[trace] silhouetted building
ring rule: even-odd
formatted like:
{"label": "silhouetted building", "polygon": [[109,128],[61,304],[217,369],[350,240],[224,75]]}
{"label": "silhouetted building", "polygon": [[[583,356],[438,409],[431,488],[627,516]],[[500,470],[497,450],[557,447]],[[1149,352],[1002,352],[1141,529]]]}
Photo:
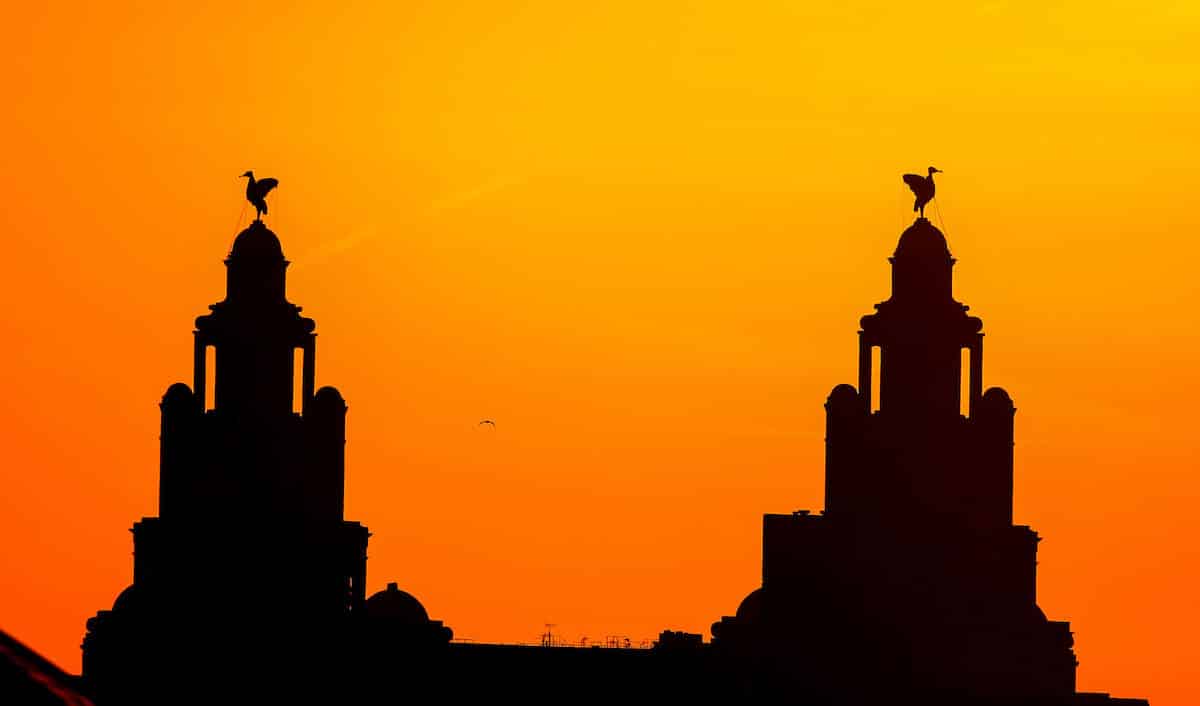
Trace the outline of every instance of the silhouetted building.
{"label": "silhouetted building", "polygon": [[827,400],[826,511],[764,516],[763,582],[732,615],[714,624],[711,644],[694,634],[664,631],[652,650],[450,643],[452,632],[394,583],[369,598],[365,597],[368,530],[343,516],[345,404],[335,388],[315,390],[315,324],[285,297],[285,261],[278,239],[258,220],[237,237],[227,260],[227,296],[196,320],[193,386],[172,384],[162,401],[159,515],[134,524],[134,580],[111,607],[90,620],[84,643],[84,681],[101,706],[166,702],[326,700],[333,703],[620,702],[624,703],[929,704],[1062,705],[1143,703],[1075,693],[1075,659],[1068,623],[1047,620],[1036,604],[1036,532],[1012,523],[1013,404],[1003,389],[982,387],[982,323],[951,297],[952,258],[942,234],[922,217],[903,234],[893,259],[893,295],[862,320],[859,386],[838,385]]}
{"label": "silhouetted building", "polygon": [[[107,610],[90,619],[83,645],[83,674],[99,695],[117,701],[151,699],[163,684],[228,684],[231,673],[279,687],[277,666],[287,674],[306,666],[313,678],[331,675],[363,618],[374,614],[411,642],[448,643],[451,631],[429,620],[417,600],[394,589],[365,599],[368,528],[343,518],[345,420],[348,407],[333,386],[315,391],[315,323],[285,298],[286,261],[277,237],[259,219],[237,236],[227,259],[226,298],[195,320],[193,388],[179,382],[169,387],[161,403],[159,515],[134,523],[134,581]],[[397,595],[404,595],[408,613],[398,610]]]}
{"label": "silhouetted building", "polygon": [[1039,537],[1030,527],[1012,524],[1014,403],[1001,387],[983,391],[983,323],[952,297],[952,258],[942,233],[921,217],[902,236],[892,259],[892,296],[861,320],[858,387],[838,384],[827,399],[825,511],[764,515],[762,586],[746,596],[735,614],[713,624],[714,647],[735,665],[749,694],[794,693],[813,703],[1067,704],[1076,702],[1073,639],[1068,623],[1048,620],[1036,603],[1036,554]]}

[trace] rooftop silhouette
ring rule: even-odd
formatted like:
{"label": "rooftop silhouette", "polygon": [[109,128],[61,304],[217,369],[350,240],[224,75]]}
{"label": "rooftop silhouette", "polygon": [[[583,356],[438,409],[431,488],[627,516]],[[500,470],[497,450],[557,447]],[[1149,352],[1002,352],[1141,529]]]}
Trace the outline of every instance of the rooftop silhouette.
{"label": "rooftop silhouette", "polygon": [[[952,297],[952,259],[943,233],[921,217],[902,234],[892,262],[892,295],[861,320],[858,386],[836,385],[827,399],[825,510],[819,514],[805,512],[763,517],[763,582],[731,615],[712,626],[716,645],[744,662],[777,665],[768,678],[779,682],[773,689],[810,694],[815,701],[835,692],[858,703],[888,700],[898,691],[929,701],[980,703],[1069,703],[1074,696],[1076,662],[1068,623],[1048,620],[1036,604],[1036,532],[1012,523],[1014,405],[1003,388],[983,389],[983,323]],[[966,415],[961,414],[963,387],[967,389]]]}
{"label": "rooftop silhouette", "polygon": [[0,702],[25,706],[92,706],[92,701],[79,690],[80,677],[65,673],[61,669],[8,634],[0,629]]}
{"label": "rooftop silhouette", "polygon": [[1146,703],[1076,692],[1074,643],[1068,623],[1047,619],[1036,602],[1037,532],[1012,522],[1014,403],[1002,388],[983,389],[983,323],[952,297],[952,258],[944,234],[921,216],[902,234],[892,258],[892,295],[861,320],[858,386],[836,385],[827,399],[825,510],[764,515],[762,584],[712,627],[712,639],[665,629],[651,650],[453,643],[453,632],[396,583],[366,597],[368,528],[344,517],[346,403],[335,387],[316,388],[315,323],[286,299],[286,261],[279,239],[258,219],[238,235],[226,260],[227,295],[195,320],[192,385],[173,383],[162,397],[159,514],[134,523],[134,581],[88,623],[83,645],[83,683],[99,705],[156,703],[183,688],[194,701],[277,701],[321,696],[337,703],[512,700],[547,704],[584,689],[588,701],[839,704],[875,703],[1084,705]]}

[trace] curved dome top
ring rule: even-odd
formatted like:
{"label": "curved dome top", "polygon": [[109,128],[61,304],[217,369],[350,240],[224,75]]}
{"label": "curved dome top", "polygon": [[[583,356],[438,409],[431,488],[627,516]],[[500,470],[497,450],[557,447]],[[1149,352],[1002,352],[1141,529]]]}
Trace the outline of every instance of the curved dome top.
{"label": "curved dome top", "polygon": [[412,595],[399,589],[397,583],[388,583],[386,590],[375,593],[364,603],[367,614],[372,617],[399,621],[408,624],[429,623],[428,614],[420,602]]}
{"label": "curved dome top", "polygon": [[[314,401],[321,403],[326,403],[334,405],[341,403],[344,407],[344,400],[340,393],[335,387],[329,386],[323,386],[314,394]],[[390,586],[395,584],[388,584]]]}
{"label": "curved dome top", "polygon": [[280,260],[284,258],[280,241],[275,234],[266,227],[261,220],[256,220],[236,237],[229,254],[229,258],[248,259],[273,259]]}
{"label": "curved dome top", "polygon": [[140,591],[136,585],[131,584],[120,592],[113,603],[112,610],[116,612],[123,612],[135,609],[138,602]]}
{"label": "curved dome top", "polygon": [[735,614],[736,618],[747,621],[756,621],[762,614],[763,610],[764,596],[763,589],[759,587],[748,594],[739,605]]}
{"label": "curved dome top", "polygon": [[950,253],[945,236],[927,218],[920,218],[902,233],[894,257],[929,256],[935,256],[941,258],[950,258]]}
{"label": "curved dome top", "polygon": [[999,387],[991,387],[982,396],[983,400],[999,405],[1011,405],[1012,401],[1007,391]]}
{"label": "curved dome top", "polygon": [[164,405],[176,405],[191,402],[194,398],[193,393],[189,386],[181,382],[176,382],[169,387],[163,397],[162,401]]}
{"label": "curved dome top", "polygon": [[979,404],[981,411],[985,414],[996,414],[1011,417],[1015,409],[1012,399],[1004,389],[999,387],[991,387],[982,396]]}
{"label": "curved dome top", "polygon": [[852,385],[846,384],[840,384],[834,387],[827,399],[826,406],[830,409],[857,409],[859,405],[859,393]]}
{"label": "curved dome top", "polygon": [[134,583],[123,589],[113,602],[112,611],[118,613],[139,613],[153,610],[158,596],[145,586]]}

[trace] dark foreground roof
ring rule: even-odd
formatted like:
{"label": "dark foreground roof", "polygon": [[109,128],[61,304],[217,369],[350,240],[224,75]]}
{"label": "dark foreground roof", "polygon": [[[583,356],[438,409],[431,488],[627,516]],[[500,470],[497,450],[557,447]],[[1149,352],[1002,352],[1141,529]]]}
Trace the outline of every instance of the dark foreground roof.
{"label": "dark foreground roof", "polygon": [[76,687],[78,677],[68,674],[46,659],[0,629],[0,703],[12,706],[51,706],[55,705],[92,706],[92,701],[80,693]]}

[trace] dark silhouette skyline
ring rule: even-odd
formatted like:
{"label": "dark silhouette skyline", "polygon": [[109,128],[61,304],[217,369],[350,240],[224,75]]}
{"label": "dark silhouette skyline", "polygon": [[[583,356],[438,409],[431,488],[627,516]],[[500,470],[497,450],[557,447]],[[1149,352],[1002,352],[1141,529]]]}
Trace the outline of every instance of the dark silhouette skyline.
{"label": "dark silhouette skyline", "polygon": [[[144,703],[173,684],[194,682],[197,673],[230,672],[212,683],[278,685],[297,664],[334,682],[329,667],[341,657],[339,647],[349,634],[389,626],[387,641],[404,635],[445,644],[451,632],[428,618],[418,602],[394,588],[366,598],[367,527],[344,518],[344,457],[346,405],[336,387],[315,388],[315,323],[286,299],[286,261],[279,239],[258,219],[236,237],[228,257],[226,297],[194,322],[193,385],[171,384],[161,402],[159,517],[147,517],[134,524],[134,579],[108,609],[90,620],[83,646],[83,675],[103,701]],[[213,356],[214,380],[207,380],[208,356]]]}
{"label": "dark silhouette skyline", "polygon": [[[453,632],[396,583],[366,597],[368,528],[344,517],[346,403],[334,387],[315,388],[315,323],[285,298],[287,265],[279,239],[258,219],[237,236],[227,259],[227,296],[195,320],[192,386],[173,383],[162,398],[159,515],[135,522],[133,583],[87,623],[82,682],[100,705],[158,703],[186,686],[188,701],[266,701],[321,697],[340,703],[512,700],[545,704],[562,700],[714,703],[1145,704],[1075,691],[1073,639],[1067,622],[1048,620],[1036,603],[1036,532],[1012,522],[1014,404],[1002,388],[983,389],[982,322],[952,297],[952,258],[942,232],[920,217],[903,234],[892,257],[892,295],[861,320],[858,387],[838,384],[827,399],[825,510],[764,515],[762,585],[712,627],[712,638],[665,629],[650,650],[453,643]],[[206,378],[211,354],[215,379]]]}
{"label": "dark silhouette skyline", "polygon": [[[1036,532],[1012,523],[1014,404],[1002,388],[983,389],[983,324],[952,297],[952,259],[943,234],[922,217],[903,233],[892,259],[892,296],[861,319],[858,386],[836,385],[827,399],[825,510],[763,517],[763,584],[713,628],[715,646],[766,672],[763,679],[781,682],[773,688],[851,703],[884,702],[899,692],[926,703],[1069,703],[1074,696],[1076,662],[1068,623],[1048,620],[1036,603]],[[961,414],[965,386],[967,414]],[[871,407],[877,389],[878,409]]]}

